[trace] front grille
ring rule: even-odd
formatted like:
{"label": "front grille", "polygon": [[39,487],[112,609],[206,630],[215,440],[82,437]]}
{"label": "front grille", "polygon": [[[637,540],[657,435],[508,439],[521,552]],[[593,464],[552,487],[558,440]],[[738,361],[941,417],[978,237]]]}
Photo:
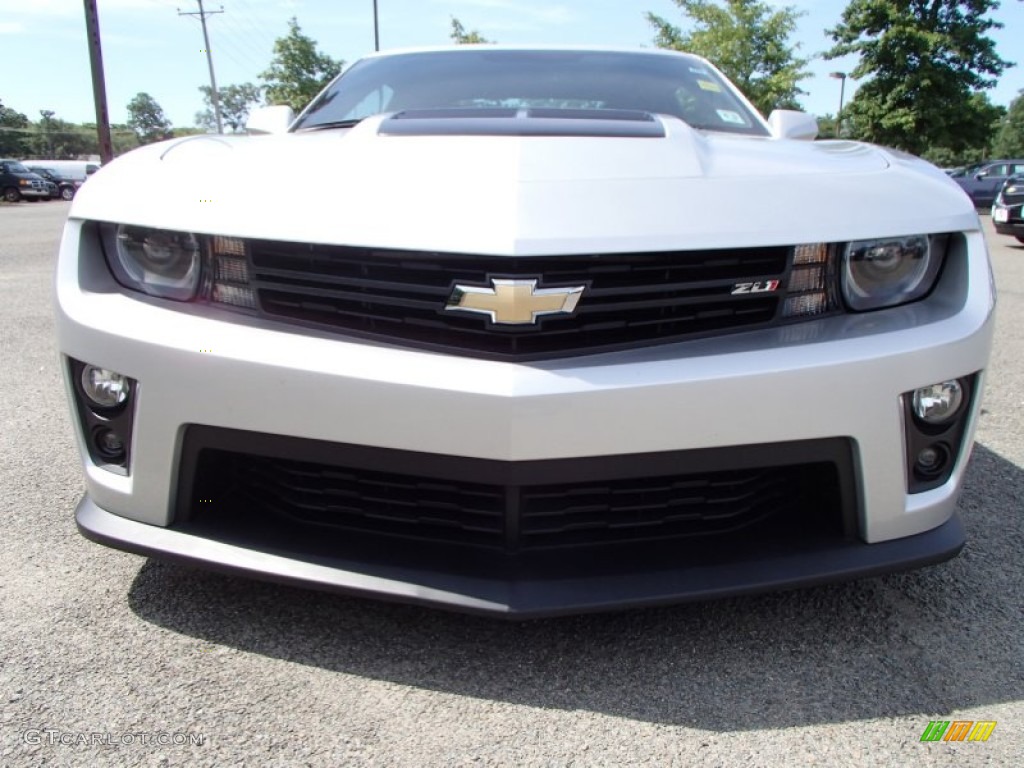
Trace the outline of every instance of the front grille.
{"label": "front grille", "polygon": [[223,457],[209,456],[210,463],[227,460],[225,465],[241,501],[251,508],[258,507],[301,523],[315,526],[500,548],[504,540],[504,495],[501,487],[465,482],[444,481],[420,476],[363,470],[234,454]]}
{"label": "front grille", "polygon": [[[261,311],[269,316],[381,340],[500,359],[525,359],[627,348],[766,326],[777,319],[779,300],[777,292],[733,294],[738,283],[762,285],[774,279],[784,284],[791,248],[783,247],[674,252],[534,257],[504,257],[392,251],[253,240],[251,245],[252,283],[257,290]],[[444,311],[455,284],[490,287],[492,279],[539,279],[538,287],[586,286],[574,315],[544,317],[535,325],[493,325],[485,316]]]}
{"label": "front grille", "polygon": [[363,541],[362,551],[371,551],[388,541],[412,543],[419,550],[440,547],[504,556],[513,560],[537,553],[594,550],[611,546],[738,544],[803,541],[816,537],[844,538],[854,530],[849,451],[846,441],[836,440],[696,451],[527,462],[487,461],[359,447],[192,427],[187,435],[177,522],[217,529],[227,537],[263,528],[274,541],[305,533],[317,539],[334,536],[344,546]]}

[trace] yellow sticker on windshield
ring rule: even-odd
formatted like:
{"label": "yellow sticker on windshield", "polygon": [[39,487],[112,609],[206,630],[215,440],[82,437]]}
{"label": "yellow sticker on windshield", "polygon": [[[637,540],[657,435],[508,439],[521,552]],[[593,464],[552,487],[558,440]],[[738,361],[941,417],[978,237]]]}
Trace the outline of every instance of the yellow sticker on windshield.
{"label": "yellow sticker on windshield", "polygon": [[714,92],[721,92],[721,86],[713,81],[703,80],[698,80],[697,82],[699,86],[702,90]]}

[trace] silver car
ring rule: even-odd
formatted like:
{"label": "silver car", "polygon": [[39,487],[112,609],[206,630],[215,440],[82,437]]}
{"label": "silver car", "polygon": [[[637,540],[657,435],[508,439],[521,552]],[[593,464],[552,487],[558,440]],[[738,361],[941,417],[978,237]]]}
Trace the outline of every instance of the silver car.
{"label": "silver car", "polygon": [[[283,106],[252,116],[266,135],[194,137],[142,147],[103,167],[75,196],[61,243],[57,282],[57,335],[87,488],[76,515],[86,537],[123,550],[286,583],[475,612],[522,617],[674,602],[801,586],[933,564],[956,555],[965,542],[957,507],[988,367],[995,294],[979,217],[956,183],[928,163],[891,150],[845,141],[814,142],[814,118],[782,110],[765,119],[707,60],[674,52],[468,47],[373,55],[347,69],[297,119]],[[265,169],[313,168],[340,180],[326,196],[268,196]]]}

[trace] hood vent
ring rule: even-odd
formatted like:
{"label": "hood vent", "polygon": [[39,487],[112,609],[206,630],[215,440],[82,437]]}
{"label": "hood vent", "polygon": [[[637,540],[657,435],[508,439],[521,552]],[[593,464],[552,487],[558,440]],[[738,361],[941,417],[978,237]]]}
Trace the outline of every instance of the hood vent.
{"label": "hood vent", "polygon": [[663,123],[647,112],[623,110],[538,108],[524,109],[502,108],[405,110],[383,120],[378,131],[379,135],[402,136],[517,136],[665,138],[665,131]]}

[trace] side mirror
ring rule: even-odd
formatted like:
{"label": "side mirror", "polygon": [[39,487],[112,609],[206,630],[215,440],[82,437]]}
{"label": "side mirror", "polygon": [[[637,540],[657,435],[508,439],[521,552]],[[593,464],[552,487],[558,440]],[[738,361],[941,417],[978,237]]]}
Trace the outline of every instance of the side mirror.
{"label": "side mirror", "polygon": [[251,112],[246,123],[246,132],[251,135],[256,134],[277,134],[286,132],[288,128],[294,120],[295,114],[291,107],[278,105],[257,108]]}
{"label": "side mirror", "polygon": [[980,171],[975,175],[975,179],[981,181],[979,180],[984,180],[989,175],[989,171]]}
{"label": "side mirror", "polygon": [[818,130],[817,120],[812,114],[791,110],[774,110],[769,117],[768,121],[773,137],[781,139],[812,140],[817,136]]}

